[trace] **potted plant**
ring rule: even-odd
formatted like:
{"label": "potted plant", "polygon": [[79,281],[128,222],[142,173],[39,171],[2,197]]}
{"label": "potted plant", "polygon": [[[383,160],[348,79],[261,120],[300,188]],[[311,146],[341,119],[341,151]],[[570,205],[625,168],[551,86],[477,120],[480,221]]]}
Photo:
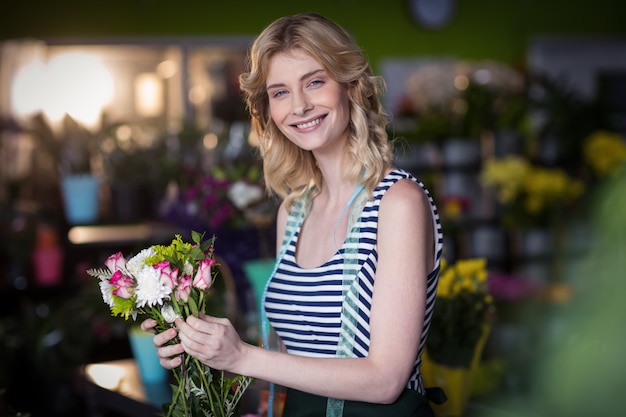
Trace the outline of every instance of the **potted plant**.
{"label": "potted plant", "polygon": [[420,142],[437,142],[441,144],[441,157],[443,164],[452,167],[475,166],[481,159],[481,142],[486,131],[496,133],[501,130],[518,131],[526,114],[526,100],[525,80],[521,73],[506,64],[494,61],[477,62],[469,61],[447,61],[420,66],[408,79],[405,114],[415,119],[415,126],[406,134]]}
{"label": "potted plant", "polygon": [[82,126],[70,116],[66,114],[63,120],[62,128],[56,133],[41,113],[32,118],[31,132],[43,153],[42,157],[52,169],[48,172],[60,182],[66,218],[69,224],[84,224],[97,222],[99,215],[99,182],[92,169],[99,150],[99,139],[98,134],[92,132]]}
{"label": "potted plant", "polygon": [[488,274],[484,257],[472,259],[462,259],[450,265],[443,259],[442,263],[434,310],[425,349],[421,371],[426,387],[439,387],[443,389],[448,400],[442,404],[433,404],[433,409],[438,416],[462,416],[469,398],[473,378],[480,362],[482,351],[488,335],[493,316],[493,300],[486,283]]}
{"label": "potted plant", "polygon": [[109,126],[102,132],[101,148],[102,164],[104,180],[110,191],[112,216],[116,222],[131,222],[146,218],[153,218],[157,211],[159,201],[166,188],[168,178],[173,172],[166,166],[169,161],[165,144],[165,135],[157,125],[118,122]]}

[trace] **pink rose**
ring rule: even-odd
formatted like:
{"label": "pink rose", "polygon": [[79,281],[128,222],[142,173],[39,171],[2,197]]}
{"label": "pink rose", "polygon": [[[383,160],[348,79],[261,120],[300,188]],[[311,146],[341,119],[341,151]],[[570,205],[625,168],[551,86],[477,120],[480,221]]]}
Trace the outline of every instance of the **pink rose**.
{"label": "pink rose", "polygon": [[161,283],[170,288],[174,289],[178,284],[178,268],[172,269],[169,261],[162,261],[154,265],[155,269],[159,270],[160,274],[160,278],[159,279]]}
{"label": "pink rose", "polygon": [[113,274],[110,279],[110,283],[114,288],[112,292],[113,295],[126,299],[130,299],[135,292],[135,281],[130,277],[124,275],[121,271],[117,270]]}
{"label": "pink rose", "polygon": [[212,283],[211,270],[211,266],[215,263],[214,259],[204,259],[199,262],[198,271],[197,271],[193,281],[193,287],[203,290],[209,289]]}
{"label": "pink rose", "polygon": [[126,259],[124,257],[121,252],[117,252],[117,253],[110,255],[105,262],[105,265],[112,273],[121,269],[125,267],[126,263]]}
{"label": "pink rose", "polygon": [[181,277],[178,285],[175,291],[175,296],[176,300],[180,301],[187,302],[191,291],[192,283],[191,276],[187,275]]}

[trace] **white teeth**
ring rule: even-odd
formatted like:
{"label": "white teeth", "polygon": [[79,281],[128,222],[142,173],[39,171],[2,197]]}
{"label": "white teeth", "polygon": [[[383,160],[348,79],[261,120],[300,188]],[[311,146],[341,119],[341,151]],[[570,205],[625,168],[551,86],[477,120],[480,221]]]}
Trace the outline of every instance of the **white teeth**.
{"label": "white teeth", "polygon": [[321,118],[302,124],[297,124],[296,127],[300,129],[304,129],[312,127],[321,123]]}

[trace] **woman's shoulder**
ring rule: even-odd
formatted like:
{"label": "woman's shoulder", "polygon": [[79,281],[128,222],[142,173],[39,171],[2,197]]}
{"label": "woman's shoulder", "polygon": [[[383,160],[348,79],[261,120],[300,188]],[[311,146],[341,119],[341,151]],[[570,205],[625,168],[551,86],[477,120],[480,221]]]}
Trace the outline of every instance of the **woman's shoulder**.
{"label": "woman's shoulder", "polygon": [[401,169],[392,169],[386,175],[381,184],[384,189],[384,205],[391,207],[396,211],[396,209],[401,210],[404,208],[413,210],[418,206],[429,208],[428,192],[420,181],[410,173]]}
{"label": "woman's shoulder", "polygon": [[[419,179],[409,172],[398,168],[390,168],[387,172],[379,184],[377,188],[386,192],[394,186],[397,191],[398,187],[404,190],[409,190],[413,189],[416,191],[425,190],[425,187]],[[403,184],[396,187],[395,186],[397,184]]]}

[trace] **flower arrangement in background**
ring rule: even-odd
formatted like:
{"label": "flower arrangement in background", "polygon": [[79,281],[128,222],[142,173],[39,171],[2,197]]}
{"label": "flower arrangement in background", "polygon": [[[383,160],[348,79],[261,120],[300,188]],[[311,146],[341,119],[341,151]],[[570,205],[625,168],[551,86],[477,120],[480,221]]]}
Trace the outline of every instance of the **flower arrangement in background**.
{"label": "flower arrangement in background", "polygon": [[518,227],[527,228],[539,226],[547,226],[559,209],[572,204],[576,202],[584,191],[585,187],[582,181],[568,175],[564,170],[557,168],[549,168],[533,165],[526,158],[516,155],[511,155],[500,158],[493,158],[486,161],[481,172],[481,180],[483,185],[495,189],[497,201],[504,207],[503,219],[505,226],[512,228]]}
{"label": "flower arrangement in background", "polygon": [[626,142],[622,136],[616,133],[602,130],[594,132],[585,139],[583,146],[583,153],[585,161],[590,167],[597,178],[602,179],[616,174],[626,161]]}
{"label": "flower arrangement in background", "polygon": [[211,169],[210,173],[191,178],[182,185],[175,184],[166,199],[163,209],[164,215],[176,223],[187,218],[194,226],[215,230],[224,226],[237,227],[248,223],[251,209],[265,201],[265,190],[262,180],[261,170],[256,166],[247,164],[242,162],[241,164],[217,165]]}
{"label": "flower arrangement in background", "polygon": [[426,343],[428,355],[433,361],[450,366],[469,367],[473,358],[475,350],[485,331],[485,326],[489,325],[492,316],[493,300],[487,286],[487,280],[486,259],[482,258],[461,259],[450,265],[443,259],[442,261],[434,311],[428,337]]}
{"label": "flower arrangement in background", "polygon": [[405,113],[411,113],[417,117],[417,129],[414,133],[419,138],[432,140],[449,137],[461,137],[477,139],[485,129],[517,129],[525,116],[526,106],[525,79],[521,72],[503,63],[495,61],[476,62],[472,61],[445,61],[421,65],[407,80],[407,96],[405,100]]}
{"label": "flower arrangement in background", "polygon": [[[99,279],[99,284],[103,300],[109,305],[112,315],[135,319],[151,317],[157,321],[156,331],[161,332],[172,326],[177,317],[184,319],[191,315],[198,316],[205,311],[211,287],[215,278],[212,267],[215,266],[214,247],[215,236],[208,240],[204,240],[204,235],[194,231],[192,235],[192,243],[184,242],[178,234],[169,245],[154,245],[142,250],[136,255],[126,260],[120,251],[110,256],[105,262],[106,269],[88,269],[88,274]],[[192,417],[209,415],[219,417],[233,416],[241,397],[252,381],[250,377],[242,376],[226,377],[223,371],[217,372],[190,355],[184,354],[183,364],[173,370],[177,385],[173,385],[172,402],[163,406],[165,417]]]}

